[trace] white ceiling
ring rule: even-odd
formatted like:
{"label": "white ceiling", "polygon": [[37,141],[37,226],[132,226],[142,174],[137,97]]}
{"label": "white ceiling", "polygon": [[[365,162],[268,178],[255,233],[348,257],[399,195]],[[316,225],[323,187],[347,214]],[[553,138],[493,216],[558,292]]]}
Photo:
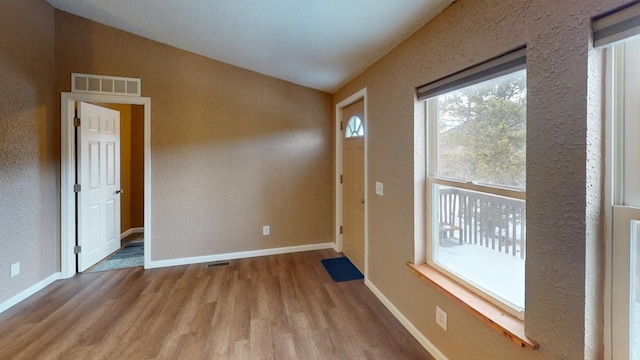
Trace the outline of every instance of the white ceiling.
{"label": "white ceiling", "polygon": [[451,4],[455,0],[134,0],[46,0],[58,9],[163,43],[233,65],[305,86],[333,93],[403,41]]}

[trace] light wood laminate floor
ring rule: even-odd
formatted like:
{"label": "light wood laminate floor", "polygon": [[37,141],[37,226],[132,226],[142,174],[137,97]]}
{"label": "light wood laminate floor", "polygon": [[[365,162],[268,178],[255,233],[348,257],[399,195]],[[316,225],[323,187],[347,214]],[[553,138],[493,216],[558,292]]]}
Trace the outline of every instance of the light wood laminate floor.
{"label": "light wood laminate floor", "polygon": [[0,315],[0,359],[284,359],[433,359],[366,287],[362,280],[334,283],[320,263],[320,259],[340,256],[331,249],[230,261],[231,266],[206,269],[203,264],[148,270],[132,268],[99,273],[79,274],[73,278],[56,282],[37,294]]}

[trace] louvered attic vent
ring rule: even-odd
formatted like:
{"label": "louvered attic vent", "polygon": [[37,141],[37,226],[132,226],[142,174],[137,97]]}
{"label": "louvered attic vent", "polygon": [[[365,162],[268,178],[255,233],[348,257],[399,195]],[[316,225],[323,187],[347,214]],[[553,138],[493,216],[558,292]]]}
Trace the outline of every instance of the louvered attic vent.
{"label": "louvered attic vent", "polygon": [[77,93],[90,93],[115,95],[134,96],[141,96],[141,79],[135,78],[118,77],[98,75],[93,75],[76,73],[72,73],[72,92]]}

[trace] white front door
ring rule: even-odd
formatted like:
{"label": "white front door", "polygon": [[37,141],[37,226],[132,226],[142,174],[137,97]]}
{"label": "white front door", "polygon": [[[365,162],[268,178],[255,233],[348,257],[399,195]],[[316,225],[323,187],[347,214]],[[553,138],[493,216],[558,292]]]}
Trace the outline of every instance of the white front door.
{"label": "white front door", "polygon": [[87,103],[79,102],[78,107],[78,116],[81,120],[78,135],[78,166],[77,173],[80,190],[78,194],[78,243],[80,250],[78,257],[78,271],[83,271],[90,267],[120,248],[120,112]]}
{"label": "white front door", "polygon": [[364,218],[365,209],[364,178],[364,138],[365,134],[364,123],[364,100],[361,100],[341,110],[344,127],[342,135],[343,192],[342,199],[342,214],[343,236],[342,253],[364,274],[365,253]]}

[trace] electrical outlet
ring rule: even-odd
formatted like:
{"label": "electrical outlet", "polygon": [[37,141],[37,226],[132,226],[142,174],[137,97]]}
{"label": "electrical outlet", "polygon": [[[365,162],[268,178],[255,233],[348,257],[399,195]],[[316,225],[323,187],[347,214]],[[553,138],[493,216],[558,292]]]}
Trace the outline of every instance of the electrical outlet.
{"label": "electrical outlet", "polygon": [[383,183],[379,182],[376,182],[376,194],[382,196],[383,194]]}
{"label": "electrical outlet", "polygon": [[20,262],[18,262],[11,265],[10,276],[13,277],[18,276],[16,275],[20,274]]}
{"label": "electrical outlet", "polygon": [[265,225],[264,227],[263,225],[263,236],[271,235],[270,234],[270,227],[269,225]]}
{"label": "electrical outlet", "polygon": [[436,323],[445,331],[447,331],[447,313],[440,308],[441,307],[436,306]]}

